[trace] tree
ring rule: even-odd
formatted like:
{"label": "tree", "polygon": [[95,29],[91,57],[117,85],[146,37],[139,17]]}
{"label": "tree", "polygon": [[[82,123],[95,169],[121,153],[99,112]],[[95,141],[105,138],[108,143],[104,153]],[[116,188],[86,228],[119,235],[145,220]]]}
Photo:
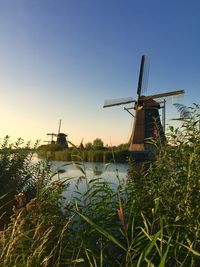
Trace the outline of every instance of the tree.
{"label": "tree", "polygon": [[121,144],[117,146],[117,149],[122,150],[128,150],[129,144],[127,143],[123,144]]}
{"label": "tree", "polygon": [[91,142],[89,142],[85,144],[85,149],[89,150],[92,149],[93,146]]}
{"label": "tree", "polygon": [[96,149],[102,149],[104,147],[104,143],[103,142],[100,138],[96,138],[93,142],[93,148]]}

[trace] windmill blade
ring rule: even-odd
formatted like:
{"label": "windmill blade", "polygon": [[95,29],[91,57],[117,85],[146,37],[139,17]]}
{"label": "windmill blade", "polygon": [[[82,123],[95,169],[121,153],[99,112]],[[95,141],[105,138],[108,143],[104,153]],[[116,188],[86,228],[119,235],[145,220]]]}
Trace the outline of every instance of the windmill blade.
{"label": "windmill blade", "polygon": [[140,98],[142,89],[142,87],[144,80],[143,78],[144,74],[145,59],[145,55],[142,55],[140,69],[139,77],[138,82],[138,86],[137,90],[138,98]]}
{"label": "windmill blade", "polygon": [[103,108],[114,106],[120,105],[132,103],[137,101],[130,97],[129,98],[125,98],[112,100],[105,100]]}
{"label": "windmill blade", "polygon": [[61,125],[61,120],[62,122],[61,118],[59,121],[58,134],[60,133]]}
{"label": "windmill blade", "polygon": [[47,135],[52,136],[57,136],[57,134],[53,133],[47,133]]}
{"label": "windmill blade", "polygon": [[163,98],[165,97],[177,95],[183,94],[186,92],[183,90],[175,90],[177,91],[173,91],[159,94],[152,95],[148,96],[143,96],[139,98],[142,100],[146,100],[151,98],[154,99],[159,98]]}
{"label": "windmill blade", "polygon": [[143,72],[142,84],[141,91],[141,95],[144,95],[147,91],[148,84],[149,74],[150,60],[149,55],[145,55],[144,69]]}

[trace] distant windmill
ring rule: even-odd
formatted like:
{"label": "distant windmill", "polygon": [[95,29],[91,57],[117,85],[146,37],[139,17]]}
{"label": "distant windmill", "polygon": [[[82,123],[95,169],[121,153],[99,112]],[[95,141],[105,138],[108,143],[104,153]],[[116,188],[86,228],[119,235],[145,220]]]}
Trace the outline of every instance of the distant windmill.
{"label": "distant windmill", "polygon": [[61,126],[61,119],[59,122],[59,125],[57,137],[57,144],[58,144],[64,147],[68,148],[68,143],[66,138],[67,136],[67,134],[63,133],[60,132]]}
{"label": "distant windmill", "polygon": [[54,138],[53,140],[54,136],[57,137],[56,143],[62,146],[63,147],[68,148],[68,143],[66,138],[67,136],[67,134],[63,133],[60,132],[61,126],[61,120],[59,120],[58,134],[57,132],[57,134],[53,133],[47,133],[47,135],[51,136],[51,143],[55,143]]}
{"label": "distant windmill", "polygon": [[129,108],[124,108],[130,113],[130,109],[135,109],[135,116],[131,113],[134,117],[134,124],[132,132],[129,143],[129,150],[135,160],[151,160],[153,155],[153,146],[149,144],[148,139],[153,137],[160,136],[161,140],[165,140],[165,135],[164,131],[165,123],[165,112],[163,114],[163,125],[161,124],[159,112],[158,110],[161,108],[161,102],[165,111],[165,100],[157,103],[154,99],[165,98],[171,96],[177,95],[184,94],[184,90],[180,90],[157,94],[147,96],[141,95],[144,91],[145,80],[144,77],[144,73],[146,61],[146,56],[142,55],[139,77],[137,91],[138,96],[136,100],[132,98],[128,98],[117,100],[108,100],[104,102],[104,107],[110,107],[119,105],[123,105],[131,103],[135,105]]}

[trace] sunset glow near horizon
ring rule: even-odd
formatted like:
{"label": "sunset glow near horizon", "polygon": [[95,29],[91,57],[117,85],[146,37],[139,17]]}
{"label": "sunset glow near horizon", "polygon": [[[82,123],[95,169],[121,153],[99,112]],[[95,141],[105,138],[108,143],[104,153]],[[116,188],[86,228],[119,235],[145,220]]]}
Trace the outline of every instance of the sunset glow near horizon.
{"label": "sunset glow near horizon", "polygon": [[[137,86],[141,55],[147,53],[150,57],[150,66],[147,95],[182,89],[186,90],[185,97],[178,101],[190,107],[194,103],[200,104],[199,86],[200,82],[200,55],[199,51],[200,43],[200,22],[199,13],[200,5],[199,1],[157,1],[83,0],[57,0],[37,0],[23,1],[8,0],[0,2],[0,93],[1,97],[0,114],[1,128],[0,135],[1,141],[7,134],[15,141],[19,136],[27,141],[40,139],[41,143],[51,139],[45,135],[49,132],[57,132],[59,120],[62,119],[61,131],[68,134],[68,138],[72,143],[79,144],[84,137],[84,144],[98,137],[103,140],[104,144],[115,145],[128,142],[132,128],[132,118],[121,106],[103,109],[104,100],[128,97],[136,97]],[[166,110],[168,124],[171,118],[178,117],[178,113],[173,105],[169,103]]]}

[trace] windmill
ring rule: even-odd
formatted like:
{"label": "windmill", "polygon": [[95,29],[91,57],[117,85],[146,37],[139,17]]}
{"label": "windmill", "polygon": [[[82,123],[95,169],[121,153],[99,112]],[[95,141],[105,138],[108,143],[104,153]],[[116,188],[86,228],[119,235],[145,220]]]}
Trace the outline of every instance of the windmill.
{"label": "windmill", "polygon": [[54,143],[55,145],[55,141],[53,140],[54,136],[57,137],[56,144],[58,144],[62,146],[63,147],[68,148],[68,143],[66,138],[67,136],[67,134],[63,133],[60,132],[61,128],[61,120],[59,120],[58,134],[57,132],[57,134],[53,133],[47,133],[48,136],[51,136],[51,140],[50,143]]}
{"label": "windmill", "polygon": [[[173,91],[157,94],[146,96],[143,95],[144,91],[145,79],[144,74],[146,66],[146,55],[142,55],[138,83],[137,92],[137,96],[138,96],[136,100],[130,97],[118,100],[105,100],[103,108],[134,103],[134,105],[130,107],[125,109],[134,116],[134,123],[132,133],[129,142],[129,150],[131,152],[133,159],[140,161],[141,160],[151,160],[154,156],[153,150],[153,146],[147,140],[150,138],[160,136],[161,140],[165,140],[165,135],[164,131],[165,123],[165,98],[168,97],[177,95],[184,94],[184,90],[179,90]],[[163,107],[163,126],[161,123],[159,112],[159,108]],[[135,110],[135,116],[128,110],[133,109]],[[154,99],[162,99],[164,98],[164,101],[157,101]]]}
{"label": "windmill", "polygon": [[68,136],[64,133],[62,133],[60,132],[61,126],[61,119],[59,122],[59,125],[57,137],[57,144],[58,144],[66,148],[68,148],[68,143],[66,137]]}

